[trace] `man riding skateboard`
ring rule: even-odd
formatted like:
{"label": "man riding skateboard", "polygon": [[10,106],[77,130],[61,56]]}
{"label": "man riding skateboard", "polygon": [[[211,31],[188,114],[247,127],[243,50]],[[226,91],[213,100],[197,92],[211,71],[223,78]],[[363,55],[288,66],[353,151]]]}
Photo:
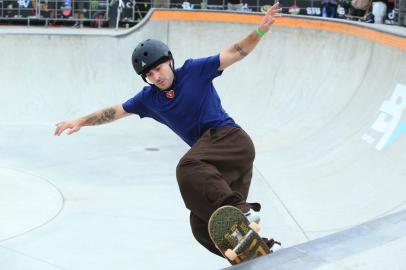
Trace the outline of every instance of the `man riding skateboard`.
{"label": "man riding skateboard", "polygon": [[216,55],[205,58],[186,60],[182,67],[175,69],[172,54],[166,44],[158,40],[148,39],[139,43],[133,52],[132,63],[136,72],[148,85],[133,97],[125,102],[77,119],[58,123],[54,135],[59,136],[68,128],[68,135],[78,131],[84,126],[93,126],[111,122],[133,114],[138,114],[141,118],[148,117],[166,125],[171,129],[191,147],[178,163],[176,170],[176,175],[181,194],[187,208],[191,211],[190,220],[193,235],[199,243],[215,254],[222,256],[210,238],[208,231],[208,222],[212,213],[221,206],[230,205],[239,209],[251,221],[259,221],[259,216],[251,210],[259,210],[258,204],[250,204],[246,202],[251,181],[255,151],[253,144],[248,134],[223,110],[220,99],[212,82],[214,78],[220,76],[225,69],[248,55],[267,32],[280,14],[279,4],[277,3],[267,11],[258,27],[243,39]]}

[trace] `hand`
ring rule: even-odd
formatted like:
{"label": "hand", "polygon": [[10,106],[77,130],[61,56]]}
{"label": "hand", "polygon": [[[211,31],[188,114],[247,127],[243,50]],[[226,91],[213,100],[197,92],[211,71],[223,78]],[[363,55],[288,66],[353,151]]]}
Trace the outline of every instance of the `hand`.
{"label": "hand", "polygon": [[282,9],[280,8],[279,7],[279,1],[272,6],[270,7],[266,13],[262,22],[259,27],[259,29],[260,31],[265,33],[269,31],[269,29],[276,19],[274,18],[279,17],[281,17],[280,11],[281,13]]}
{"label": "hand", "polygon": [[55,136],[60,136],[63,132],[64,130],[69,129],[71,129],[66,133],[69,135],[79,131],[81,127],[80,121],[78,120],[72,120],[70,121],[64,121],[57,124],[56,125],[57,128],[56,129],[54,133]]}

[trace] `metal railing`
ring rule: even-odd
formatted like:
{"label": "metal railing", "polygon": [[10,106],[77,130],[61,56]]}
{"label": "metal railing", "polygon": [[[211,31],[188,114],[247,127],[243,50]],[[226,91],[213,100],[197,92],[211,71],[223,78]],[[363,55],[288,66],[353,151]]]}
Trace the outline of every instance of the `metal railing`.
{"label": "metal railing", "polygon": [[[228,0],[146,0],[142,1],[128,0],[0,0],[0,21],[23,23],[29,25],[35,23],[56,24],[80,26],[84,24],[99,27],[103,26],[116,27],[120,25],[133,25],[137,23],[146,15],[150,8],[154,7],[158,8],[226,10],[229,8],[227,4]],[[281,0],[279,1],[284,13],[302,15],[321,16],[321,0]],[[241,0],[240,12],[263,12],[268,7],[278,0]],[[348,0],[338,0],[339,4],[338,9],[338,18],[345,18],[345,11],[341,3]],[[398,11],[398,6],[396,6],[396,11]],[[395,0],[398,1],[406,1],[406,0]]]}
{"label": "metal railing", "polygon": [[46,24],[58,22],[67,24],[81,22],[90,22],[98,24],[101,26],[103,23],[108,21],[108,16],[109,4],[108,0],[28,0],[0,0],[0,20],[11,22],[19,22],[26,23],[29,25],[34,22],[45,22]]}

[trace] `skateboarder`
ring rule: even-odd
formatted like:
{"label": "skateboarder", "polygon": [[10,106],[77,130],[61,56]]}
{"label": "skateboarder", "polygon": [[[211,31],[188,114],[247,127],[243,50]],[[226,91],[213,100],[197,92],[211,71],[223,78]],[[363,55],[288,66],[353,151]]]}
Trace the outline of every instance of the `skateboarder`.
{"label": "skateboarder", "polygon": [[135,71],[149,85],[133,97],[125,102],[77,119],[58,123],[54,135],[59,136],[67,129],[69,134],[79,131],[81,127],[108,123],[133,114],[138,114],[141,118],[149,117],[166,125],[171,129],[191,147],[178,163],[176,170],[176,175],[181,194],[187,208],[191,211],[190,221],[193,234],[199,243],[215,254],[222,256],[208,236],[208,222],[211,215],[216,209],[224,205],[231,205],[240,209],[251,221],[258,218],[258,214],[251,210],[259,210],[258,204],[250,204],[246,202],[251,181],[255,149],[249,136],[223,109],[218,95],[211,80],[221,75],[226,68],[247,56],[267,32],[280,14],[281,9],[277,3],[268,10],[259,26],[243,39],[216,55],[205,58],[186,60],[182,67],[175,69],[172,54],[167,46],[161,41],[148,39],[138,44],[132,55],[132,61]]}

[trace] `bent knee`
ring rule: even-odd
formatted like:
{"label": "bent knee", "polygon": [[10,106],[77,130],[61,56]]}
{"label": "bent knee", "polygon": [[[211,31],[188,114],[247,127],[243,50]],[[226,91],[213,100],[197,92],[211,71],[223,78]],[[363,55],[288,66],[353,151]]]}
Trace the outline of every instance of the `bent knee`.
{"label": "bent knee", "polygon": [[199,164],[199,162],[195,160],[189,159],[184,159],[182,158],[179,162],[176,168],[176,177],[178,181],[179,185],[181,185],[185,184],[192,174],[194,171],[195,173],[196,168]]}

